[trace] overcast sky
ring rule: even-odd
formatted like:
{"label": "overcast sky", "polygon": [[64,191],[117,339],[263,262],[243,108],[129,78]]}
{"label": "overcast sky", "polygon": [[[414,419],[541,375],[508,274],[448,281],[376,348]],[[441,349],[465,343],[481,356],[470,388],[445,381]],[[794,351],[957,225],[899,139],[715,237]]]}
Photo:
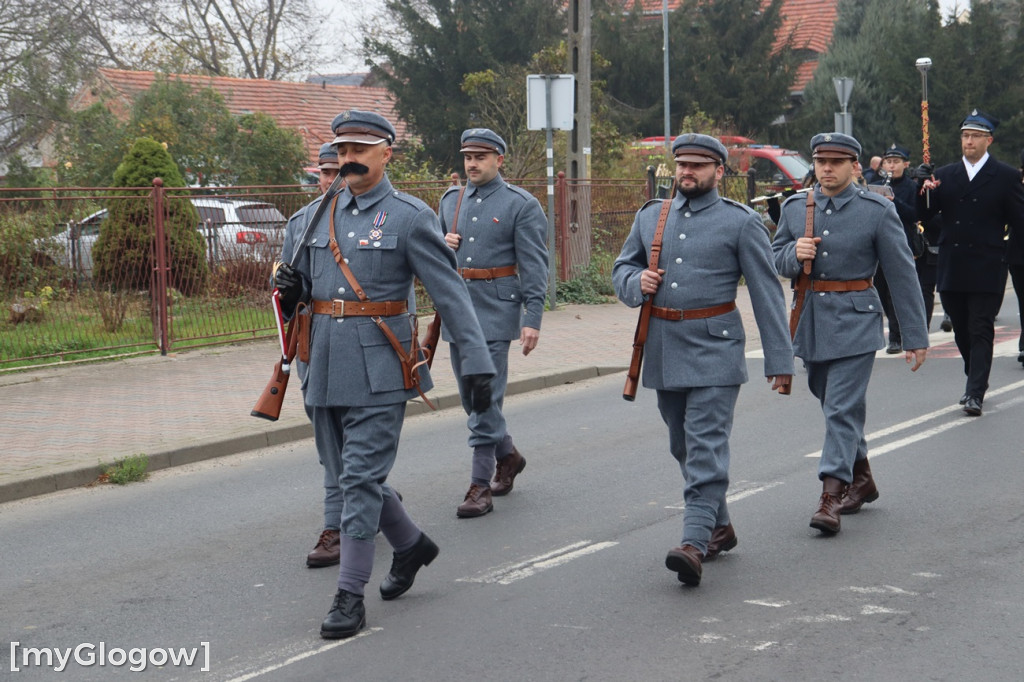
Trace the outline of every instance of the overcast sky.
{"label": "overcast sky", "polygon": [[[364,24],[376,17],[380,20],[384,5],[384,0],[363,0],[359,2],[341,2],[337,0],[313,0],[323,9],[330,12],[331,17],[325,30],[338,47],[338,55],[325,59],[321,73],[340,73],[366,70],[361,47]],[[947,18],[954,9],[970,8],[970,0],[939,0],[943,16]],[[495,0],[501,2],[514,2],[517,0]]]}

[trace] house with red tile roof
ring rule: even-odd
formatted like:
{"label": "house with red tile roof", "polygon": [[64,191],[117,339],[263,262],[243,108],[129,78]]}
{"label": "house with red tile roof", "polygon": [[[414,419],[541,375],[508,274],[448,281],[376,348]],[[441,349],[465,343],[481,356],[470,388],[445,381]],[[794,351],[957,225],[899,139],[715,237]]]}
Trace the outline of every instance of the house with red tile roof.
{"label": "house with red tile roof", "polygon": [[[829,47],[838,13],[838,0],[783,0],[781,10],[782,22],[777,32],[777,48],[785,43],[787,38],[792,38],[791,48],[804,58],[798,68],[796,77],[790,91],[794,97],[800,97],[812,78],[820,57]],[[638,4],[644,16],[661,16],[663,9],[663,0],[621,0],[624,11],[632,11]],[[681,8],[682,0],[668,0],[667,8],[670,12]]]}
{"label": "house with red tile roof", "polygon": [[[409,139],[409,128],[395,115],[394,100],[385,88],[348,85],[332,85],[325,82],[296,82],[272,80],[169,74],[168,78],[186,83],[197,89],[210,88],[222,95],[230,112],[236,115],[259,112],[272,116],[280,127],[296,130],[304,139],[311,165],[316,165],[320,145],[333,139],[330,124],[339,112],[352,108],[377,112],[395,124],[398,142]],[[91,82],[81,89],[72,102],[72,108],[83,109],[98,101],[104,101],[115,116],[126,116],[133,100],[148,89],[157,77],[155,72],[99,68]]]}

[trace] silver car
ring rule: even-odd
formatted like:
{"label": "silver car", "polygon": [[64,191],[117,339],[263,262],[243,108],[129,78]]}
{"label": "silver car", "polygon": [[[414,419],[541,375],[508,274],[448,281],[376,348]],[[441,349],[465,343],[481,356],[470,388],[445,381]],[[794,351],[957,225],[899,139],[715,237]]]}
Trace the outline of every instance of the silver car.
{"label": "silver car", "polygon": [[[279,255],[283,240],[284,229],[287,220],[274,205],[254,200],[225,199],[209,197],[193,197],[188,200],[195,206],[200,218],[197,228],[205,239],[207,259],[211,264],[241,260],[251,260],[270,263]],[[64,229],[48,239],[37,242],[43,262],[59,263],[86,277],[90,277],[93,267],[92,249],[99,235],[101,226],[109,213],[104,209],[67,225]]]}

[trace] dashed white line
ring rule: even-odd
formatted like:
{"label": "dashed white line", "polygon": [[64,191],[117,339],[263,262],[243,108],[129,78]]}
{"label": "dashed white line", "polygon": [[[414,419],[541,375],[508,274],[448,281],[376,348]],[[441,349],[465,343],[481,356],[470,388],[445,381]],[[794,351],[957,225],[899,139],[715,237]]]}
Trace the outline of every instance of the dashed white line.
{"label": "dashed white line", "polygon": [[791,605],[791,602],[787,601],[778,601],[758,600],[744,600],[744,603],[761,606],[780,608]]}
{"label": "dashed white line", "polygon": [[592,543],[586,540],[516,563],[490,570],[476,577],[460,578],[455,582],[494,583],[506,585],[533,575],[539,572],[565,564],[574,559],[617,545],[617,542],[604,542]]}
{"label": "dashed white line", "polygon": [[[879,439],[892,435],[942,416],[949,416],[952,411],[961,409],[959,405],[953,405],[913,418],[867,435],[869,455],[876,456],[887,453],[958,427],[973,423],[975,419],[966,417],[957,419],[880,446],[872,445]],[[985,407],[985,414],[994,413],[1024,402],[1024,395],[1010,399],[1002,404]],[[987,393],[986,400],[1024,387],[1024,379]],[[820,450],[805,455],[806,458],[818,458],[822,455]]]}
{"label": "dashed white line", "polygon": [[316,649],[293,656],[280,663],[269,666],[262,669],[233,678],[227,682],[244,682],[266,674],[278,670],[296,662],[312,657],[367,636],[371,634],[383,630],[379,627],[375,627],[366,629],[354,636],[349,638],[336,641],[322,646]]}

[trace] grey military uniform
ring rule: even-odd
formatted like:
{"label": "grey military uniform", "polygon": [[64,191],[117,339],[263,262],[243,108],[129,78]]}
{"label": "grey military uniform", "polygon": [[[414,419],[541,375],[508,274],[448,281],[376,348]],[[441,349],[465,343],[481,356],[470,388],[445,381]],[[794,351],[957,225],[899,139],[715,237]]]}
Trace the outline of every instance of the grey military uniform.
{"label": "grey military uniform", "polygon": [[[875,352],[885,346],[881,301],[874,287],[861,291],[808,291],[794,340],[794,353],[807,362],[810,390],[820,399],[826,418],[826,437],[819,469],[819,478],[827,476],[850,483],[854,462],[867,456],[864,428],[866,413],[866,392]],[[833,198],[814,188],[814,236],[821,238],[811,272],[811,281],[848,281],[871,278],[879,264],[885,272],[902,335],[904,349],[927,349],[928,339],[922,298],[910,249],[901,222],[891,201],[852,184]],[[806,199],[798,195],[785,201],[773,246],[776,265],[781,275],[795,279],[803,266],[796,259],[796,240],[804,236]]]}
{"label": "grey military uniform", "polygon": [[[341,527],[344,536],[367,541],[375,535],[385,490],[381,487],[393,463],[407,400],[417,395],[416,389],[404,389],[400,359],[371,317],[334,318],[319,314],[312,320],[309,367],[302,383],[306,403],[313,411],[314,430],[321,458],[335,457],[346,504]],[[421,280],[443,315],[453,321],[452,333],[464,349],[463,374],[491,374],[494,370],[476,317],[465,314],[470,304],[467,289],[455,271],[452,251],[444,242],[433,211],[421,201],[395,190],[386,176],[375,187],[355,197],[346,189],[339,194],[334,212],[335,230],[340,250],[370,301],[400,301],[409,298],[415,276]],[[311,282],[311,297],[316,300],[359,300],[334,258],[328,244],[330,208],[315,227],[309,246],[299,251],[292,266]],[[414,318],[410,314],[383,318],[404,347],[408,348]],[[421,369],[421,386],[425,392],[433,385],[424,365]]]}
{"label": "grey military uniform", "polygon": [[[739,386],[748,380],[745,358],[745,335],[740,312],[734,310],[707,319],[669,320],[652,317],[644,356],[643,385],[658,390],[659,409],[669,429],[671,451],[684,472],[686,509],[682,540],[705,553],[713,528],[730,524],[725,498],[728,485],[729,437]],[[746,279],[762,341],[766,376],[793,374],[793,356],[786,319],[784,294],[773,264],[767,230],[756,213],[744,205],[723,198],[714,190],[688,201],[682,194],[675,197],[667,220],[659,266],[666,271],[652,303],[656,306],[686,311],[734,302],[741,277]],[[654,200],[640,209],[613,269],[613,281],[617,297],[630,307],[640,306],[645,298],[640,289],[641,272],[648,267],[650,251],[662,203]]]}
{"label": "grey military uniform", "polygon": [[[488,269],[516,265],[516,275],[490,279],[466,279],[473,307],[483,329],[496,373],[491,382],[492,405],[485,413],[473,413],[460,383],[463,406],[469,417],[469,446],[473,448],[496,446],[495,456],[500,458],[510,453],[513,447],[502,411],[507,382],[508,355],[511,341],[519,338],[523,326],[540,330],[548,279],[547,220],[538,200],[528,192],[506,182],[500,174],[480,187],[470,183],[466,186],[457,222],[454,217],[460,188],[453,187],[442,196],[438,211],[442,229],[446,234],[454,223],[456,232],[462,236],[458,249],[454,251],[458,268]],[[451,360],[457,376],[465,373],[460,368],[466,349],[452,336],[448,316],[442,315],[442,338],[452,343]],[[489,464],[474,474],[477,479],[489,478]]]}

